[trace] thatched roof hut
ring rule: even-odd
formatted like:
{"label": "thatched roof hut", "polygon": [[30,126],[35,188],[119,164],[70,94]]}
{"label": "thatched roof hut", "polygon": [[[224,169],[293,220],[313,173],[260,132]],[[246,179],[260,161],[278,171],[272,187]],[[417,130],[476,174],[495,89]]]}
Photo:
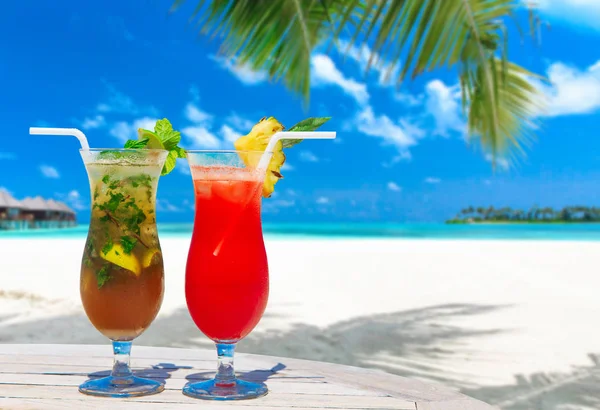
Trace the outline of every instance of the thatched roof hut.
{"label": "thatched roof hut", "polygon": [[55,201],[56,205],[57,204],[61,211],[67,213],[75,215],[76,213],[75,211],[66,204],[63,202],[59,201]]}
{"label": "thatched roof hut", "polygon": [[15,199],[8,191],[4,190],[0,190],[0,208],[16,208],[18,209],[23,207],[21,201]]}
{"label": "thatched roof hut", "polygon": [[28,197],[24,198],[21,202],[24,209],[31,211],[52,211],[46,201],[40,196],[33,197]]}

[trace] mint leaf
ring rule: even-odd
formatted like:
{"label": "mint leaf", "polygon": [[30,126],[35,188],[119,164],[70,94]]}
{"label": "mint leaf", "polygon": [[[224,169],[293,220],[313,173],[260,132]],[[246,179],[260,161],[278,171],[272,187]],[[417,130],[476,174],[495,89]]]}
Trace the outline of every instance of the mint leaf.
{"label": "mint leaf", "polygon": [[148,143],[149,139],[145,138],[146,139],[138,140],[127,140],[124,146],[124,148],[131,149],[138,149],[145,148]]}
{"label": "mint leaf", "polygon": [[[301,121],[290,128],[288,131],[294,132],[295,131],[313,131],[317,129],[331,119],[331,117],[311,117]],[[302,139],[292,140],[282,140],[283,148],[289,148],[303,141]]]}
{"label": "mint leaf", "polygon": [[175,166],[177,158],[187,158],[185,150],[177,145],[181,142],[181,133],[173,129],[172,125],[168,119],[164,118],[156,122],[153,132],[148,130],[138,129],[138,140],[128,140],[125,144],[125,148],[134,149],[164,149],[169,151],[165,164],[160,175],[166,175],[172,171]]}
{"label": "mint leaf", "polygon": [[103,247],[101,251],[105,255],[112,249],[114,245],[111,237],[109,237],[107,241]]}
{"label": "mint leaf", "polygon": [[108,267],[109,266],[105,265],[97,272],[97,282],[98,288],[102,288],[111,277],[108,272]]}
{"label": "mint leaf", "polygon": [[172,125],[168,119],[164,118],[161,120],[157,120],[154,130],[155,133],[160,136],[161,134],[163,135],[173,131],[173,129]]}
{"label": "mint leaf", "polygon": [[140,234],[140,225],[145,221],[146,217],[145,213],[137,206],[132,208],[134,212],[128,217],[123,219],[124,224],[129,231],[134,233],[138,235]]}
{"label": "mint leaf", "polygon": [[110,180],[110,175],[106,174],[102,177],[102,181],[104,184],[108,184]]}
{"label": "mint leaf", "polygon": [[127,236],[121,236],[120,241],[123,248],[123,252],[128,255],[131,254],[132,251],[137,243],[137,239]]}
{"label": "mint leaf", "polygon": [[174,169],[178,155],[177,151],[173,150],[174,151],[170,151],[166,159],[161,175],[166,175],[168,174]]}
{"label": "mint leaf", "polygon": [[110,193],[110,199],[104,204],[102,209],[106,211],[113,212],[117,209],[120,204],[124,199],[125,198],[123,194],[121,193],[113,194],[115,193]]}
{"label": "mint leaf", "polygon": [[172,150],[175,151],[177,153],[177,157],[180,158],[187,158],[187,154],[185,150],[185,149],[182,148],[177,146]]}
{"label": "mint leaf", "polygon": [[159,134],[159,137],[165,149],[170,151],[176,149],[181,139],[181,135],[179,131],[173,131],[173,130],[168,133],[163,135]]}
{"label": "mint leaf", "polygon": [[157,121],[154,131],[162,143],[164,149],[170,151],[176,148],[179,143],[181,139],[181,135],[179,131],[174,130],[171,123],[166,118]]}

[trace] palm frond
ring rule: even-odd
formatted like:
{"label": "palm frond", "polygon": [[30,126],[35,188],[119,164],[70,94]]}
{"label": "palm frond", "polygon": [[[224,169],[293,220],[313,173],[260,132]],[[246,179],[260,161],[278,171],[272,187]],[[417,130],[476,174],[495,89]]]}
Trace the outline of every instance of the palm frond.
{"label": "palm frond", "polygon": [[[506,155],[513,147],[517,152],[522,151],[522,143],[531,139],[531,121],[539,107],[540,99],[537,90],[529,80],[533,74],[508,61],[506,21],[513,17],[520,4],[517,0],[390,0],[385,2],[370,0],[371,10],[365,10],[360,20],[348,19],[347,24],[354,24],[355,40],[359,38],[356,32],[362,32],[362,43],[373,38],[372,54],[388,61],[388,75],[401,64],[397,79],[398,85],[408,76],[414,78],[424,73],[443,67],[458,67],[463,107],[467,116],[468,132],[471,139],[479,138],[483,147],[496,159],[497,155]],[[532,17],[533,25],[538,21]]]}
{"label": "palm frond", "polygon": [[[273,81],[282,80],[288,88],[308,98],[310,89],[310,57],[314,48],[325,36],[326,31],[330,30],[333,15],[339,7],[331,0],[222,0],[216,1],[200,0],[191,18],[198,24],[201,33],[209,33],[222,37],[221,53],[228,57],[236,57],[237,64],[248,64],[253,70],[266,70]],[[173,4],[172,11],[177,10],[186,0],[178,0]]]}
{"label": "palm frond", "polygon": [[[361,45],[370,44],[372,53],[366,70],[375,65],[387,65],[387,77],[398,70],[397,83],[443,67],[458,69],[463,108],[466,115],[470,140],[479,139],[484,149],[493,155],[504,155],[511,149],[522,150],[523,143],[531,138],[530,124],[540,100],[537,89],[530,80],[532,74],[508,60],[506,23],[512,19],[523,3],[519,0],[221,0],[200,0],[192,16],[200,23],[201,31],[223,36],[223,52],[229,56],[237,56],[239,63],[248,63],[254,70],[267,70],[272,80],[282,80],[291,91],[301,93],[307,100],[310,92],[310,60],[313,49],[323,41],[350,38],[349,44]],[[531,11],[532,34],[539,24],[536,14]],[[173,9],[179,7],[186,0],[176,0]]]}

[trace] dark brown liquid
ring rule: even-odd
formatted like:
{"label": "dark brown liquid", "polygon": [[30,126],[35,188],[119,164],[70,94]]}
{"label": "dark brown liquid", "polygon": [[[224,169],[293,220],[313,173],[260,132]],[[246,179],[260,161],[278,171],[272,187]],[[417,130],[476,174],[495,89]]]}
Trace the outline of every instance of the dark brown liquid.
{"label": "dark brown liquid", "polygon": [[162,263],[143,269],[139,277],[124,269],[113,270],[113,275],[110,281],[100,288],[96,285],[96,277],[93,268],[83,267],[81,275],[81,296],[84,308],[89,319],[99,332],[113,340],[132,340],[145,331],[153,321],[158,313],[161,306],[164,292],[164,276]]}
{"label": "dark brown liquid", "polygon": [[[134,339],[146,330],[155,318],[161,306],[164,292],[164,269],[156,225],[155,208],[155,197],[157,178],[148,176],[160,172],[160,166],[154,170],[148,167],[116,166],[98,166],[88,165],[93,197],[90,227],[83,257],[80,279],[80,293],[84,308],[91,323],[104,335],[113,340],[126,341]],[[143,216],[136,223],[130,222],[140,211]],[[131,246],[125,246],[124,238]]]}

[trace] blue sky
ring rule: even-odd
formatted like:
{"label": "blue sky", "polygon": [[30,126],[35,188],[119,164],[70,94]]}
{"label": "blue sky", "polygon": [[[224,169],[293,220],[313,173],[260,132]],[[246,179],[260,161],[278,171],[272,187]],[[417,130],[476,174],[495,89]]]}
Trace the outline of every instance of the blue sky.
{"label": "blue sky", "polygon": [[[542,16],[551,26],[542,30],[542,45],[535,46],[512,30],[510,57],[531,70],[548,76],[553,85],[543,88],[549,104],[536,141],[516,166],[507,170],[501,164],[495,173],[482,151],[465,143],[455,76],[443,69],[406,84],[399,90],[384,81],[378,71],[364,75],[366,50],[354,48],[345,60],[335,53],[314,52],[310,107],[279,84],[271,84],[266,76],[217,57],[218,42],[199,37],[187,21],[192,2],[175,15],[167,15],[172,1],[144,0],[91,2],[22,0],[5,4],[0,19],[0,77],[2,81],[2,133],[0,186],[19,198],[37,194],[64,200],[78,210],[80,221],[89,219],[89,188],[75,138],[28,136],[28,126],[76,127],[85,131],[93,147],[118,147],[140,126],[147,127],[157,118],[168,117],[184,134],[182,145],[187,148],[230,148],[232,139],[246,133],[262,116],[275,116],[287,127],[308,116],[329,115],[334,118],[324,129],[338,131],[337,142],[307,142],[287,151],[288,164],[274,197],[264,201],[265,221],[362,221],[429,222],[442,221],[467,205],[529,207],[535,204],[558,207],[568,204],[600,205],[600,139],[597,134],[600,115],[600,3],[596,0],[539,0]],[[158,190],[160,221],[192,221],[192,182],[183,162],[171,175],[162,179]]]}

